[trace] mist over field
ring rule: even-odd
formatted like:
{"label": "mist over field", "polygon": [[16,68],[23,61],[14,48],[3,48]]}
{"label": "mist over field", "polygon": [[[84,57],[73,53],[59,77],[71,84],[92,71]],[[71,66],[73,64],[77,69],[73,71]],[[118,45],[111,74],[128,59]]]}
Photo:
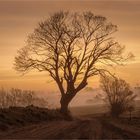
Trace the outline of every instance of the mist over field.
{"label": "mist over field", "polygon": [[[92,106],[96,105],[95,106],[99,105],[106,104],[106,101],[104,99],[105,94],[104,93],[100,88],[95,88],[87,87],[81,91],[72,101],[70,105],[71,107],[80,106]],[[60,98],[60,94],[59,91],[54,91],[56,92],[42,92],[37,94],[42,97],[47,97],[45,98],[49,100],[48,101],[52,106],[52,107],[56,108],[60,106],[59,102]],[[138,97],[134,100],[140,100],[140,88],[138,87],[133,87],[133,91],[137,96]]]}

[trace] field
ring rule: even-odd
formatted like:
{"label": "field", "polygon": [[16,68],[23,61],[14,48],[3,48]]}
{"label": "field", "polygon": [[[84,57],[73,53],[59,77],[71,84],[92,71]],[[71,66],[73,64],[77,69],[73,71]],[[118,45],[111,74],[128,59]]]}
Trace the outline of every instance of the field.
{"label": "field", "polygon": [[[54,111],[53,114],[58,116],[55,118],[53,120],[46,116],[48,115],[47,111],[43,110],[41,111],[39,108],[34,110],[34,108],[23,109],[20,118],[16,119],[18,125],[12,125],[7,129],[1,129],[0,132],[0,138],[9,139],[9,138],[16,139],[70,139],[140,139],[140,120],[138,116],[138,111],[139,113],[140,109],[137,105],[137,107],[136,111],[132,115],[133,117],[131,121],[129,119],[129,114],[125,114],[118,119],[114,119],[105,114],[107,108],[106,107],[101,105],[102,106],[95,106],[75,107],[71,108],[71,111],[74,117],[72,120],[66,120],[60,116]],[[21,119],[24,119],[23,114],[25,115],[27,120],[28,120],[28,123],[27,123]],[[28,118],[23,111],[27,111],[32,113],[28,113]],[[23,125],[18,122],[22,120],[23,121]],[[51,117],[52,113],[52,112],[48,113]],[[17,115],[18,113],[22,111],[17,111]],[[31,118],[32,116],[33,120],[31,122]],[[55,119],[58,117],[59,117],[59,119]],[[136,116],[137,113],[137,118]],[[10,120],[11,121],[14,119]]]}
{"label": "field", "polygon": [[[108,106],[103,104],[99,104],[99,105],[82,106],[72,107],[70,109],[74,116],[76,115],[77,116],[90,115],[95,114],[93,115],[98,114],[103,114],[105,115],[109,113],[106,113],[110,110],[108,110]],[[135,117],[140,116],[140,100],[136,100],[138,101],[135,101],[135,109],[132,113],[132,116]],[[129,117],[129,113],[125,113],[124,115],[123,113],[123,117]]]}
{"label": "field", "polygon": [[106,105],[101,104],[99,105],[82,106],[72,107],[70,109],[73,115],[76,116],[90,115],[95,114],[93,115],[98,114],[103,114],[109,111],[108,110],[108,109]]}

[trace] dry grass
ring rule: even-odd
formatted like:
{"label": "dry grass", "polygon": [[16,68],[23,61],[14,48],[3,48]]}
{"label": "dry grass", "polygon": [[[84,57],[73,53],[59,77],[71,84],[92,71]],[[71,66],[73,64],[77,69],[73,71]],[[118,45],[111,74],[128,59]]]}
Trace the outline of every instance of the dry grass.
{"label": "dry grass", "polygon": [[38,123],[43,121],[60,120],[65,119],[59,111],[60,110],[50,110],[46,108],[41,108],[33,106],[28,106],[26,107],[12,107],[5,109],[0,109],[0,130],[4,130],[3,131],[14,126],[18,127],[26,125],[30,123]]}

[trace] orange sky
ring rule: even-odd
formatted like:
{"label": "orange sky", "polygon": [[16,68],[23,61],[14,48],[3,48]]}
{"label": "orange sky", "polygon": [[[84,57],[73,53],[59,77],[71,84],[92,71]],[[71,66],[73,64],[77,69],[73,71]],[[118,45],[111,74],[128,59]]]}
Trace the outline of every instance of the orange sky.
{"label": "orange sky", "polygon": [[[135,61],[131,62],[131,63],[124,67],[115,68],[114,71],[128,82],[134,86],[138,83],[140,83],[140,76],[139,72],[140,68],[140,55],[139,57],[140,49],[140,1],[131,0],[119,1],[112,0],[108,1],[104,0],[103,1],[99,0],[79,0],[73,1],[75,0],[69,1],[68,0],[62,1],[57,0],[43,1],[31,1],[29,2],[20,0],[18,1],[9,1],[0,1],[0,86],[9,87],[40,90],[51,91],[57,91],[57,87],[48,77],[47,73],[30,73],[24,76],[22,76],[16,72],[13,68],[14,57],[16,56],[17,49],[18,49],[25,45],[25,41],[29,33],[31,33],[36,26],[39,21],[45,19],[50,14],[56,11],[64,10],[75,11],[85,11],[90,10],[96,14],[105,16],[110,21],[114,24],[118,25],[119,32],[115,33],[114,35],[117,41],[126,46],[126,51],[130,51],[134,53],[135,57]],[[93,77],[93,78],[89,80],[89,86],[93,87],[93,88],[98,86],[98,79]]]}

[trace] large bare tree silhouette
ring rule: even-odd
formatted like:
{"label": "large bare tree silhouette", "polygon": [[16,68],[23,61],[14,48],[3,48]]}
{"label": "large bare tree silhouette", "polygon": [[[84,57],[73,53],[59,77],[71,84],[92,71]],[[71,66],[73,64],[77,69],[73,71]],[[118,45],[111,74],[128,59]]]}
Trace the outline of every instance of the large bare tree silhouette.
{"label": "large bare tree silhouette", "polygon": [[121,45],[112,38],[112,34],[117,31],[117,26],[107,21],[105,17],[99,16],[95,16],[92,12],[78,13],[73,13],[65,12],[61,11],[53,14],[46,20],[38,24],[38,27],[35,28],[33,33],[29,35],[27,41],[27,45],[18,51],[18,55],[15,59],[15,70],[22,72],[28,72],[29,70],[36,69],[40,71],[47,71],[49,74],[57,84],[61,93],[61,101],[60,99],[61,106],[61,110],[64,114],[68,112],[68,106],[70,102],[76,94],[88,84],[87,80],[91,77],[99,74],[107,70],[101,65],[110,65],[114,63],[118,64],[122,63],[125,59],[122,54],[124,49]]}

